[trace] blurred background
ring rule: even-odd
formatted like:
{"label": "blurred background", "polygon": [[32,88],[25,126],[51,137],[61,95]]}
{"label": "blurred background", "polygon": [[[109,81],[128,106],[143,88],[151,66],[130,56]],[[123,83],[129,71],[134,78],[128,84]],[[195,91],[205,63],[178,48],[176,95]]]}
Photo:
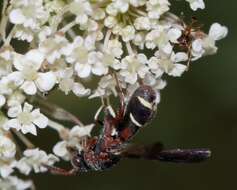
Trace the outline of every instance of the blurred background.
{"label": "blurred background", "polygon": [[[140,160],[123,160],[116,167],[111,170],[103,172],[92,172],[83,174],[73,177],[54,176],[49,174],[33,175],[34,181],[38,190],[48,190],[52,189],[63,190],[67,189],[70,190],[132,190],[155,189],[167,190],[171,189],[194,190],[210,190],[237,189],[236,177],[237,163],[237,85],[237,26],[236,19],[237,1],[232,0],[224,1],[220,0],[210,1],[206,1],[206,9],[195,13],[191,12],[187,3],[174,1],[173,7],[173,11],[180,15],[180,10],[184,11],[186,17],[196,16],[200,22],[205,24],[204,28],[208,31],[209,26],[214,22],[219,22],[225,25],[229,28],[229,33],[228,37],[218,43],[219,50],[218,54],[204,58],[192,64],[190,71],[186,73],[180,78],[167,78],[168,86],[161,92],[162,96],[162,100],[158,108],[158,115],[152,123],[136,136],[133,142],[147,144],[152,142],[161,141],[169,148],[210,148],[212,151],[212,156],[210,160],[204,163],[187,165],[183,164],[172,164]],[[90,123],[93,119],[93,114],[100,103],[84,99],[78,100],[75,96],[64,97],[63,94],[55,93],[50,96],[51,101],[55,102],[70,111],[79,116],[84,123]],[[43,130],[35,143],[45,150],[51,151],[54,142],[58,142],[58,138],[55,131]]]}

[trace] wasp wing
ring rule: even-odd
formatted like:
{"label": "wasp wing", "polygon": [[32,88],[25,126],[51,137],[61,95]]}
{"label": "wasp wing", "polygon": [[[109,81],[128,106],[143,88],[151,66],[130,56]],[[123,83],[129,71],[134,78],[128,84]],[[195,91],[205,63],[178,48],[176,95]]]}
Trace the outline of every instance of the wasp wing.
{"label": "wasp wing", "polygon": [[204,161],[208,159],[211,155],[211,151],[208,149],[165,149],[162,143],[153,143],[155,144],[145,145],[133,145],[129,147],[124,151],[121,154],[122,157],[127,158],[139,159],[156,160],[167,162],[178,163],[196,163]]}
{"label": "wasp wing", "polygon": [[159,142],[149,145],[128,145],[124,151],[122,153],[121,151],[121,156],[127,158],[141,159],[156,160],[157,154],[158,156],[163,149],[163,144]]}

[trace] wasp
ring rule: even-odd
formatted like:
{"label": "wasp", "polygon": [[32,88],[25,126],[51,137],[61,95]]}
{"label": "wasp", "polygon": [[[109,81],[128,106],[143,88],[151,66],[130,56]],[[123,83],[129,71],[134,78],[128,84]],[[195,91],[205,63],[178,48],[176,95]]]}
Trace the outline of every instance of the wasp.
{"label": "wasp", "polygon": [[103,171],[109,169],[117,164],[121,159],[126,158],[155,160],[178,163],[191,163],[204,161],[210,157],[211,152],[207,149],[170,149],[166,150],[161,143],[156,143],[149,145],[142,145],[138,146],[134,145],[129,145],[129,143],[138,132],[141,129],[149,123],[156,114],[157,104],[157,92],[150,86],[146,85],[142,85],[134,91],[127,103],[125,103],[122,93],[120,93],[120,107],[114,117],[107,107],[104,111],[105,115],[103,121],[103,128],[98,136],[88,138],[87,142],[81,151],[72,147],[68,147],[68,151],[70,152],[72,169],[71,170],[67,170],[51,166],[46,166],[51,173],[55,174],[66,175],[64,176],[74,175],[81,172],[96,171]]}

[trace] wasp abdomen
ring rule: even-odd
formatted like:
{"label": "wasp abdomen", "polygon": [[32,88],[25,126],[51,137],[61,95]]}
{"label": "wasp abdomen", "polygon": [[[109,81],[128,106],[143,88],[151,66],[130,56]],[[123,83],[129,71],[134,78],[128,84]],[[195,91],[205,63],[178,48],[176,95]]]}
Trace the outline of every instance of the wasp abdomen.
{"label": "wasp abdomen", "polygon": [[138,88],[133,94],[130,99],[127,106],[123,122],[120,125],[118,129],[119,129],[120,134],[124,139],[125,141],[130,139],[137,131],[140,127],[142,127],[148,123],[153,117],[156,109],[157,103],[156,101],[157,95],[155,91],[152,87],[145,85],[143,85]]}
{"label": "wasp abdomen", "polygon": [[141,86],[134,92],[128,104],[125,116],[130,118],[130,119],[136,126],[141,127],[151,120],[156,108],[156,92],[149,86]]}

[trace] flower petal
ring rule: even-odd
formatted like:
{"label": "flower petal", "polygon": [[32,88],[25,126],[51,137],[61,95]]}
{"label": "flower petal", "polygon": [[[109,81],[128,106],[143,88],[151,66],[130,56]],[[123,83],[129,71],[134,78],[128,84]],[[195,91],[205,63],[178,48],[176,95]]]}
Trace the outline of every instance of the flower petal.
{"label": "flower petal", "polygon": [[187,61],[188,60],[188,56],[187,53],[181,52],[179,52],[174,55],[174,60],[172,61],[176,62],[180,62]]}
{"label": "flower petal", "polygon": [[5,104],[6,100],[4,96],[2,95],[0,95],[0,107],[1,107]]}
{"label": "flower petal", "polygon": [[72,128],[70,132],[70,136],[73,137],[73,136],[75,137],[79,137],[90,136],[91,130],[93,129],[94,125],[95,124],[88,124],[90,125],[83,126],[79,126],[77,125]]}
{"label": "flower petal", "polygon": [[21,87],[20,88],[24,90],[25,93],[29,95],[33,95],[36,94],[37,90],[35,83],[32,81],[25,81]]}
{"label": "flower petal", "polygon": [[37,134],[36,128],[34,124],[30,123],[32,124],[26,125],[22,125],[21,130],[23,134],[31,133],[32,134],[36,136]]}
{"label": "flower petal", "polygon": [[25,101],[23,108],[23,112],[31,112],[33,108],[34,107],[30,104],[26,102]]}
{"label": "flower petal", "polygon": [[3,127],[5,130],[9,130],[11,128],[16,128],[14,129],[19,130],[21,127],[20,123],[18,119],[12,119],[8,121],[3,125]]}
{"label": "flower petal", "polygon": [[22,111],[22,106],[20,105],[16,105],[18,106],[10,107],[8,110],[7,115],[12,118],[14,118],[18,116]]}
{"label": "flower petal", "polygon": [[89,77],[89,76],[91,72],[91,66],[87,64],[81,64],[77,63],[75,66],[75,70],[76,70],[79,77],[84,78]]}
{"label": "flower petal", "polygon": [[50,72],[43,73],[39,73],[38,76],[38,77],[35,82],[36,82],[36,84],[39,90],[43,92],[51,90],[54,86],[56,82],[56,77],[54,73],[50,71]]}
{"label": "flower petal", "polygon": [[61,141],[57,143],[53,148],[53,153],[58,156],[61,157],[65,157],[68,153],[66,148],[67,144],[66,141]]}
{"label": "flower petal", "polygon": [[228,28],[219,24],[220,23],[214,23],[210,28],[209,32],[209,36],[213,38],[215,40],[220,40],[226,37],[228,33]]}
{"label": "flower petal", "polygon": [[88,96],[90,94],[91,90],[90,89],[86,89],[81,83],[74,83],[73,88],[72,90],[75,95],[80,97],[83,96]]}
{"label": "flower petal", "polygon": [[31,112],[33,113],[31,113],[34,118],[33,121],[33,123],[39,127],[39,128],[43,128],[47,127],[48,123],[48,118],[42,114],[40,113],[39,109],[36,109]]}
{"label": "flower petal", "polygon": [[187,66],[182,64],[174,64],[174,68],[167,74],[171,75],[169,76],[180,77],[187,68]]}
{"label": "flower petal", "polygon": [[9,15],[10,21],[14,24],[21,24],[25,21],[25,17],[22,13],[21,9],[15,9],[11,11]]}
{"label": "flower petal", "polygon": [[25,56],[27,60],[33,62],[31,65],[35,70],[38,70],[41,66],[42,63],[44,59],[44,54],[39,51],[40,50],[34,49],[32,50],[30,50]]}

